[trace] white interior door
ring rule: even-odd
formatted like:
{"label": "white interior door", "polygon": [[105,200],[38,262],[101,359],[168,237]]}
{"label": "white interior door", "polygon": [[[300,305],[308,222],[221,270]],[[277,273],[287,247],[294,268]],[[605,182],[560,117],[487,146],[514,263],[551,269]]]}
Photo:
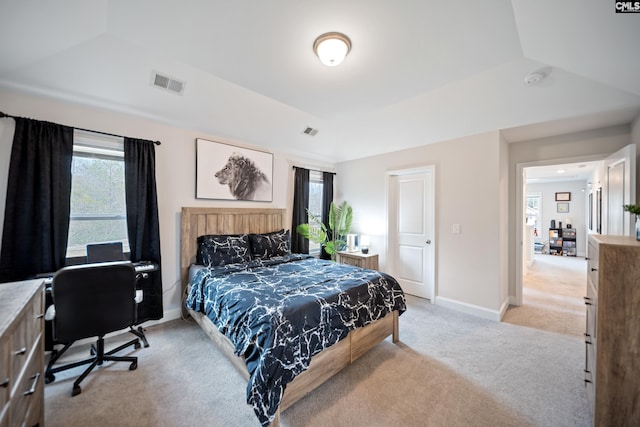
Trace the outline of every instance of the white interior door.
{"label": "white interior door", "polygon": [[434,247],[433,238],[434,218],[433,171],[429,169],[425,171],[395,175],[391,177],[390,218],[391,249],[393,270],[393,275],[399,282],[406,293],[428,299],[433,301],[434,293]]}
{"label": "white interior door", "polygon": [[624,204],[635,204],[635,164],[636,154],[635,145],[631,144],[616,152],[609,156],[605,161],[606,206],[604,222],[607,226],[603,234],[616,235],[631,235],[635,234],[634,222],[635,218],[623,209]]}

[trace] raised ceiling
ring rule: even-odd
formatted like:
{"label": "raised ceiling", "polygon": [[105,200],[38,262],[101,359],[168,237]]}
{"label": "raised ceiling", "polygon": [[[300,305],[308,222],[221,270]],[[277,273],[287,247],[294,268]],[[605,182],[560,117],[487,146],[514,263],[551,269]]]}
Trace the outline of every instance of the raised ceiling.
{"label": "raised ceiling", "polygon": [[[496,130],[505,130],[505,138],[514,141],[627,123],[640,115],[640,57],[632,47],[640,38],[638,14],[615,14],[613,2],[598,0],[463,0],[455,2],[430,1],[330,0],[319,2],[292,0],[256,1],[156,0],[70,0],[50,2],[25,0],[0,3],[0,87],[35,93],[134,114],[270,150],[336,162]],[[329,31],[341,31],[351,38],[354,47],[339,67],[323,67],[311,49],[316,36]],[[154,88],[150,83],[154,70],[187,83],[181,96]],[[536,86],[524,85],[525,74],[544,68],[549,76]],[[308,126],[320,131],[313,138],[302,132]]]}

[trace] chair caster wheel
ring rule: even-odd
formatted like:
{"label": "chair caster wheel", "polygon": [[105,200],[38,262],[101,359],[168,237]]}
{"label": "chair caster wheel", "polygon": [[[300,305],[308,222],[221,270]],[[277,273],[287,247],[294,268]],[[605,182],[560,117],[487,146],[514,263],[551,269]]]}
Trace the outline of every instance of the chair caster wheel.
{"label": "chair caster wheel", "polygon": [[81,393],[81,391],[82,391],[80,386],[74,386],[72,392],[72,396],[75,396]]}
{"label": "chair caster wheel", "polygon": [[55,381],[55,375],[51,374],[45,374],[45,384],[47,384],[51,383]]}
{"label": "chair caster wheel", "polygon": [[137,362],[132,362],[129,368],[129,370],[136,370],[137,368]]}

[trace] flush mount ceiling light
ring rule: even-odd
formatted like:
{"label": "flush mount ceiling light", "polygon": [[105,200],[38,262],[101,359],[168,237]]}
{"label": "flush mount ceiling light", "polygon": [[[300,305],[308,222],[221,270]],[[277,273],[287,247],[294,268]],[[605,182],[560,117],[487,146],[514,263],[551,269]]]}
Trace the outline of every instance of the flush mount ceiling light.
{"label": "flush mount ceiling light", "polygon": [[315,41],[313,45],[313,49],[316,54],[324,65],[331,66],[337,66],[342,62],[351,49],[351,41],[346,35],[336,32],[329,32],[319,36]]}

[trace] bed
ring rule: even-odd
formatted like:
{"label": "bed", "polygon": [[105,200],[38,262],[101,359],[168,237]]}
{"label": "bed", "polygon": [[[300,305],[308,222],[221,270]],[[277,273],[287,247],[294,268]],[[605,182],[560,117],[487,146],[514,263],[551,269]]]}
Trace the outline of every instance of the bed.
{"label": "bed", "polygon": [[[181,281],[186,302],[183,308],[202,328],[243,375],[247,382],[247,402],[252,405],[261,425],[279,426],[279,414],[298,400],[389,336],[398,341],[398,317],[406,308],[403,292],[394,279],[383,273],[325,261],[299,254],[277,253],[262,257],[259,251],[249,258],[222,264],[207,258],[206,250],[201,249],[208,238],[218,239],[219,235],[243,236],[250,235],[255,239],[274,236],[281,238],[285,229],[285,209],[250,209],[183,207],[181,223]],[[310,283],[312,272],[321,270],[326,279]],[[281,323],[264,323],[266,317],[288,320]],[[297,326],[290,317],[300,320],[306,326]],[[332,287],[345,287],[333,295]],[[214,268],[194,266],[197,262]],[[251,319],[248,313],[260,313]],[[268,338],[267,330],[277,338]],[[272,301],[273,305],[268,306],[262,301]],[[252,248],[256,248],[256,240],[252,240]],[[338,316],[343,322],[335,322]]]}

